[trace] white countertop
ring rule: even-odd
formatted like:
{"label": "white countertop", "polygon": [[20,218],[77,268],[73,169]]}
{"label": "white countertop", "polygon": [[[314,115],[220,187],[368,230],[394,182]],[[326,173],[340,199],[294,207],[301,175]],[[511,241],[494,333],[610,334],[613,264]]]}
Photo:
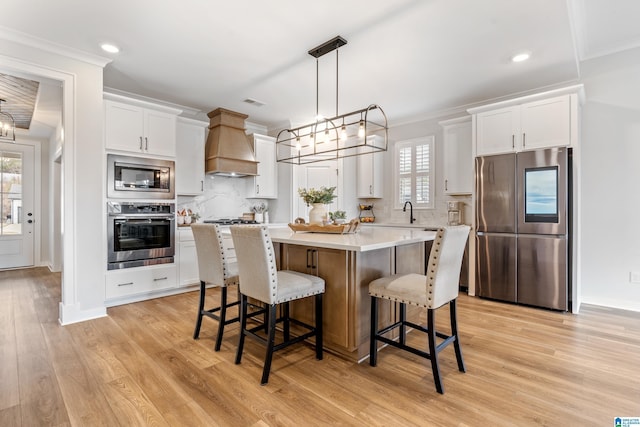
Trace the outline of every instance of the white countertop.
{"label": "white countertop", "polygon": [[436,233],[432,231],[425,231],[421,229],[382,227],[361,227],[356,234],[331,234],[325,233],[293,232],[289,227],[275,226],[270,226],[269,231],[273,242],[326,248],[361,252],[426,241],[434,240]]}

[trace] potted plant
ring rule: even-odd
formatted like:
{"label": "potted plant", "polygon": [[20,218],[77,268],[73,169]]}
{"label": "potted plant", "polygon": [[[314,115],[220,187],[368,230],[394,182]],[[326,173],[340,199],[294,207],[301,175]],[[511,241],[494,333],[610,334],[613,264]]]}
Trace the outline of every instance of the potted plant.
{"label": "potted plant", "polygon": [[334,224],[343,224],[346,220],[346,211],[340,210],[338,210],[334,212],[329,212],[329,216],[331,220]]}
{"label": "potted plant", "polygon": [[306,204],[313,206],[309,213],[309,222],[312,224],[322,224],[327,218],[327,214],[325,206],[326,204],[330,204],[337,196],[335,192],[336,187],[320,187],[320,189],[310,188],[309,189],[299,188],[298,192]]}

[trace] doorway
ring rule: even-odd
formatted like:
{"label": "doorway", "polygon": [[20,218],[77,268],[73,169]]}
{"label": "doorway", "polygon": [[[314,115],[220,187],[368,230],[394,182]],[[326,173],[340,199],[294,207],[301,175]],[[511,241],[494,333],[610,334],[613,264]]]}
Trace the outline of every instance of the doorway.
{"label": "doorway", "polygon": [[35,162],[34,147],[29,145],[5,143],[0,143],[0,269],[34,266],[35,212],[34,198],[35,190]]}

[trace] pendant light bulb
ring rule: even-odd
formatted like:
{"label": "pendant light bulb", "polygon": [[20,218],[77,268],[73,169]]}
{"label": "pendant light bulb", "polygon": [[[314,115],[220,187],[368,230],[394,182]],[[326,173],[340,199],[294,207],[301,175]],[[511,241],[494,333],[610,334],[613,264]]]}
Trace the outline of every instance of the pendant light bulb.
{"label": "pendant light bulb", "polygon": [[300,137],[297,137],[296,140],[296,148],[299,152],[301,149]]}
{"label": "pendant light bulb", "polygon": [[360,119],[358,133],[358,137],[362,138],[365,136],[365,132],[364,121]]}
{"label": "pendant light bulb", "polygon": [[341,128],[340,138],[342,141],[346,141],[348,136],[347,133],[346,126],[343,124]]}
{"label": "pendant light bulb", "polygon": [[325,129],[324,138],[324,142],[326,143],[330,142],[330,136],[328,128],[326,131]]}

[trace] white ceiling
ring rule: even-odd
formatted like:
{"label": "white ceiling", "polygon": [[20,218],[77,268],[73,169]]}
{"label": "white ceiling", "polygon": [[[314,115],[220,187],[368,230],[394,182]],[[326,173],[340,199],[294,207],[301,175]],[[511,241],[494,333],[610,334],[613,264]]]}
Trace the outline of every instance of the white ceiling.
{"label": "white ceiling", "polygon": [[[248,114],[250,121],[276,127],[288,122],[299,125],[313,119],[316,106],[316,62],[306,51],[340,34],[349,43],[340,49],[339,112],[343,113],[377,103],[383,108],[392,123],[449,112],[486,101],[575,82],[580,80],[580,61],[640,46],[640,0],[325,0],[318,2],[295,0],[252,1],[184,0],[175,3],[152,0],[113,0],[107,1],[65,0],[3,0],[4,28],[22,32],[54,43],[114,59],[105,67],[104,82],[106,87],[191,107],[203,113],[222,107]],[[320,114],[335,114],[335,53],[331,53],[319,59]],[[117,44],[122,50],[117,56],[101,52],[99,44],[106,41]],[[531,60],[517,64],[509,62],[512,55],[522,50],[531,51]],[[267,104],[257,108],[242,101],[249,97]]]}

